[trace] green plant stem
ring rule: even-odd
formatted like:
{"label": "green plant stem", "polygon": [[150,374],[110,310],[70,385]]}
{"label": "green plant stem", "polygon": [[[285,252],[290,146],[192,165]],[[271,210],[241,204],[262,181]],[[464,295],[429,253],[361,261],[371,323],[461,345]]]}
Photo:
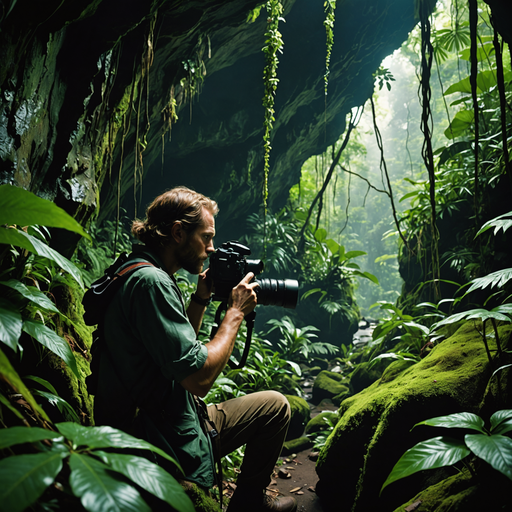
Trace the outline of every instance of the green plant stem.
{"label": "green plant stem", "polygon": [[491,318],[492,325],[494,330],[497,347],[498,356],[499,354],[500,356],[502,352],[500,340],[496,322],[497,321],[493,318]]}
{"label": "green plant stem", "polygon": [[486,336],[486,324],[487,320],[484,320],[483,325],[483,330],[482,334],[483,340],[488,358],[492,369],[493,366],[493,361],[492,356],[489,349]]}

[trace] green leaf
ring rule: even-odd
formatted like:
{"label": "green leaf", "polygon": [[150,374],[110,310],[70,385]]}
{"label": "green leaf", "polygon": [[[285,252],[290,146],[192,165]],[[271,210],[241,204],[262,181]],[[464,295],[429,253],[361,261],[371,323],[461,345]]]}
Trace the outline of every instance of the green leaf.
{"label": "green leaf", "polygon": [[317,229],[314,236],[317,241],[321,242],[326,239],[327,233],[327,232],[324,228],[320,228],[318,229]]}
{"label": "green leaf", "polygon": [[419,425],[425,425],[449,428],[467,428],[475,430],[485,434],[486,432],[484,428],[484,420],[476,414],[463,412],[464,413],[457,413],[446,416],[436,417],[417,423],[413,428]]}
{"label": "green leaf", "polygon": [[77,377],[80,379],[75,358],[68,343],[54,332],[42,323],[31,320],[25,320],[23,326],[23,330],[38,341],[44,346],[63,359]]}
{"label": "green leaf", "polygon": [[70,479],[70,485],[75,496],[79,497],[84,508],[90,512],[151,512],[148,506],[134,487],[111,476],[106,465],[87,455],[72,453],[70,459],[71,474]]}
{"label": "green leaf", "polygon": [[302,373],[300,366],[296,363],[292,361],[288,360],[286,362],[292,367],[297,375],[301,377]]}
{"label": "green leaf", "polygon": [[490,419],[491,427],[491,432],[494,436],[494,434],[498,434],[502,435],[512,430],[512,410],[500,410],[493,414]]}
{"label": "green leaf", "polygon": [[0,285],[6,286],[19,292],[22,296],[38,305],[38,306],[47,311],[51,311],[56,313],[60,313],[58,309],[52,301],[43,293],[33,286],[27,286],[18,280],[14,279],[11,279],[7,281],[0,281]]}
{"label": "green leaf", "polygon": [[359,251],[353,250],[355,251],[350,251],[345,254],[345,259],[350,259],[361,256],[368,254],[364,251]]}
{"label": "green leaf", "polygon": [[467,456],[471,452],[463,443],[455,439],[444,437],[437,437],[419,443],[412,448],[406,451],[393,468],[383,485],[381,491],[388,485],[395,481],[411,475],[419,471],[438,468],[454,464]]}
{"label": "green leaf", "polygon": [[493,227],[495,228],[493,234],[496,235],[502,228],[504,232],[512,226],[512,219],[507,217],[512,217],[512,211],[511,211],[504,214],[494,218],[483,224],[482,228],[478,231],[475,237],[492,228]]}
{"label": "green leaf", "polygon": [[465,438],[466,443],[473,453],[491,465],[495,469],[512,480],[512,439],[502,435],[491,435],[491,436],[475,434],[467,434]]}
{"label": "green leaf", "polygon": [[79,423],[80,419],[74,410],[67,401],[63,399],[56,394],[51,393],[39,390],[32,390],[33,394],[41,396],[45,398],[51,404],[57,407],[61,413],[65,414],[65,418]]}
{"label": "green leaf", "polygon": [[32,408],[35,413],[38,414],[47,421],[51,421],[44,411],[37,403],[32,395],[19,376],[2,350],[0,348],[0,378],[6,382],[18,393],[20,393]]}
{"label": "green leaf", "polygon": [[21,512],[37,500],[49,485],[51,485],[62,468],[62,459],[67,455],[62,452],[47,452],[38,454],[30,454],[8,457],[0,461],[0,480],[2,484],[0,488],[0,510],[8,512]]}
{"label": "green leaf", "polygon": [[21,335],[23,323],[21,313],[5,299],[0,299],[0,340],[16,352],[18,345],[18,341]]}
{"label": "green leaf", "polygon": [[459,110],[456,114],[452,120],[448,128],[444,132],[445,136],[449,139],[455,138],[466,133],[474,122],[474,112],[471,110]]}
{"label": "green leaf", "polygon": [[134,437],[121,431],[108,426],[94,427],[87,427],[71,422],[64,422],[55,424],[59,431],[68,439],[72,440],[75,446],[86,446],[90,449],[101,448],[132,448],[152,451],[172,462],[181,470],[179,463],[162,450],[143,440]]}
{"label": "green leaf", "polygon": [[333,255],[337,253],[339,251],[340,247],[340,246],[336,241],[332,239],[329,239],[325,241],[325,242],[329,250]]}
{"label": "green leaf", "polygon": [[50,201],[41,198],[28,191],[21,188],[6,184],[0,186],[0,224],[5,224],[10,225],[15,224],[19,226],[38,225],[61,228],[75,232],[89,239],[89,235],[85,232],[80,224],[62,209]]}
{"label": "green leaf", "polygon": [[26,236],[27,234],[13,227],[7,227],[0,226],[0,244],[4,244],[16,246],[27,250],[31,252],[35,252],[35,249],[30,239]]}
{"label": "green leaf", "polygon": [[471,143],[467,141],[460,141],[452,144],[444,148],[439,158],[438,166],[442,166],[444,164],[449,160],[455,156],[466,150],[471,149]]}
{"label": "green leaf", "polygon": [[306,291],[301,297],[301,301],[306,299],[307,298],[311,295],[322,291],[321,288],[316,288]]}
{"label": "green leaf", "polygon": [[181,485],[167,472],[159,466],[142,457],[123,454],[100,452],[95,452],[102,460],[114,470],[124,475],[141,487],[147,491],[168,503],[179,512],[194,512],[194,506]]}
{"label": "green leaf", "polygon": [[63,436],[59,433],[37,427],[14,426],[14,427],[0,429],[0,449],[2,449],[19,444],[28,443],[32,443],[48,439],[55,439]]}
{"label": "green leaf", "polygon": [[508,281],[512,280],[512,268],[507,268],[492,273],[480,278],[473,279],[471,282],[472,284],[466,293],[467,295],[472,291],[479,289],[483,289],[490,285],[491,288],[496,287],[503,287]]}
{"label": "green leaf", "polygon": [[354,274],[358,275],[367,279],[368,279],[378,285],[379,285],[379,281],[377,277],[374,275],[366,271],[362,272],[358,271],[355,271]]}

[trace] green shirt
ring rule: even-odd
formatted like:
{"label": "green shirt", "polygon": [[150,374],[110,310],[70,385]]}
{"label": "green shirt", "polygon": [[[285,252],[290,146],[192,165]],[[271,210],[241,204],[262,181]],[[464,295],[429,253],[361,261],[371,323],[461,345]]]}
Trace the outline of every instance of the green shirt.
{"label": "green shirt", "polygon": [[[140,409],[137,435],[160,447],[178,460],[185,473],[187,479],[208,488],[214,484],[214,471],[211,444],[208,436],[204,434],[197,414],[193,396],[178,383],[201,368],[207,359],[207,347],[196,339],[196,334],[188,319],[182,296],[174,278],[161,269],[162,263],[153,252],[138,250],[130,259],[151,261],[157,267],[142,267],[131,274],[115,296],[106,313],[104,328],[104,336],[109,357],[101,357],[100,379],[98,391],[98,412],[102,418],[115,417],[115,421],[110,420],[109,424],[121,428],[131,421],[136,406]],[[126,398],[133,400],[130,408],[126,403]]]}

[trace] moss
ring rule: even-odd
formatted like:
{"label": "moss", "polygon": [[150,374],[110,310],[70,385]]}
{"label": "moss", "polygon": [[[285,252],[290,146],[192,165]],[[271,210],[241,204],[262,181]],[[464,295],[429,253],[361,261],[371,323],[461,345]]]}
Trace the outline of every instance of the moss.
{"label": "moss", "polygon": [[315,405],[319,403],[326,398],[332,399],[335,396],[350,391],[346,383],[346,379],[342,374],[325,370],[320,372],[316,378],[313,386],[312,401]]}
{"label": "moss", "polygon": [[196,484],[191,482],[185,481],[180,481],[180,483],[191,500],[194,506],[195,512],[222,512],[220,505],[216,500],[211,497],[207,491],[206,492],[202,489]]}
{"label": "moss", "polygon": [[305,425],[307,424],[310,418],[310,409],[308,403],[303,399],[299,397],[290,395],[285,395],[291,407],[291,419],[286,440],[297,438],[303,434]]}
{"label": "moss", "polygon": [[[429,418],[464,411],[478,413],[491,372],[489,363],[479,331],[482,326],[468,321],[453,336],[436,346],[428,356],[418,363],[397,373],[392,380],[380,379],[359,393],[342,401],[339,412],[340,420],[321,453],[317,465],[320,480],[316,491],[327,504],[332,499],[338,509],[351,508],[354,512],[376,508],[389,510],[399,505],[397,498],[400,494],[401,485],[398,481],[393,492],[385,491],[379,499],[380,487],[396,462],[405,451],[420,441],[436,435],[430,427],[422,426],[410,431],[416,423]],[[410,495],[422,490],[411,485],[411,480],[404,486],[404,495]],[[503,340],[512,330],[511,326],[501,326],[500,336]],[[336,487],[339,480],[344,482],[344,494],[340,497]],[[494,340],[489,339],[491,350],[495,347]],[[344,461],[343,467],[339,463],[340,459]]]}
{"label": "moss", "polygon": [[285,442],[282,450],[281,455],[287,455],[305,450],[310,448],[313,446],[313,442],[307,437],[301,437],[299,438],[290,440]]}
{"label": "moss", "polygon": [[370,370],[368,362],[361,362],[356,368],[350,375],[350,386],[353,392],[357,393],[368,387],[378,379],[380,378],[381,372],[372,368]]}
{"label": "moss", "polygon": [[305,433],[308,434],[326,430],[328,426],[324,418],[328,418],[332,423],[336,424],[339,418],[337,412],[324,411],[313,418],[308,422],[305,429]]}

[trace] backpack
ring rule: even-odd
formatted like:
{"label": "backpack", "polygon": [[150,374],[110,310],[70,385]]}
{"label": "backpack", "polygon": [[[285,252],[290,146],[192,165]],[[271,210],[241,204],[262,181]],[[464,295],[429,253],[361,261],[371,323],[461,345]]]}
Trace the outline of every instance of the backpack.
{"label": "backpack", "polygon": [[84,313],[83,318],[86,325],[97,325],[97,329],[93,332],[93,342],[91,348],[91,360],[90,369],[92,373],[86,378],[86,384],[89,394],[96,395],[98,389],[100,361],[102,350],[106,349],[106,345],[103,334],[103,325],[104,315],[115,294],[121,287],[131,274],[142,267],[155,266],[155,265],[145,260],[135,259],[133,263],[129,264],[129,259],[127,254],[123,253],[105,272],[103,276],[91,284],[90,288],[84,295],[82,302],[84,309]]}

